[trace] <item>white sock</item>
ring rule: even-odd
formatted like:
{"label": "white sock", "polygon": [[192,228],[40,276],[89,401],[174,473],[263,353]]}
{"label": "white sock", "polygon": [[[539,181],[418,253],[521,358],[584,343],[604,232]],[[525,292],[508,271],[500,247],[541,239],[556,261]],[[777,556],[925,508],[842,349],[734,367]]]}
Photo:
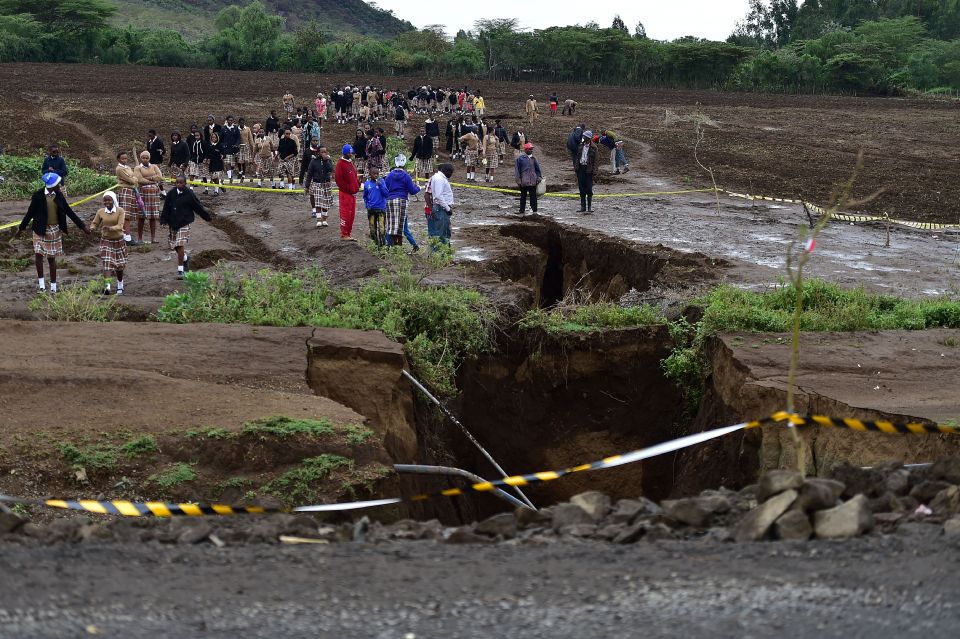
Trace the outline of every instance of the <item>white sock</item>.
{"label": "white sock", "polygon": [[105,288],[105,289],[108,293],[111,289],[111,285],[110,282],[107,282]]}
{"label": "white sock", "polygon": [[45,290],[46,286],[45,285],[45,278],[41,277],[39,278],[38,279],[38,285],[39,289],[44,290]]}
{"label": "white sock", "polygon": [[129,234],[124,234],[123,238],[125,242],[129,242],[132,240],[132,236]]}
{"label": "white sock", "polygon": [[288,184],[288,190],[292,190],[294,189],[294,185],[289,183]]}
{"label": "white sock", "polygon": [[50,288],[51,292],[56,292],[57,290],[57,283],[55,282],[51,282],[50,284]]}
{"label": "white sock", "polygon": [[179,273],[183,273],[184,271],[184,266],[182,265],[178,265],[178,271]]}
{"label": "white sock", "polygon": [[117,290],[119,291],[123,291],[124,289],[124,283],[122,280],[117,282]]}
{"label": "white sock", "polygon": [[227,170],[227,177],[230,179],[234,178],[233,177],[233,170],[231,169],[229,170]]}

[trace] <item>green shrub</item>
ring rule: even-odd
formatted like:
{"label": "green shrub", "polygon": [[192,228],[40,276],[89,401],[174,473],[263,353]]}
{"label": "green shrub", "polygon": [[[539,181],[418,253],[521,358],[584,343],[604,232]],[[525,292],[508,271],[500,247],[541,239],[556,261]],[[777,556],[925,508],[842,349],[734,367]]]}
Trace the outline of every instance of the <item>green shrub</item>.
{"label": "green shrub", "polygon": [[187,482],[196,480],[198,476],[190,464],[181,462],[173,465],[161,472],[149,476],[148,481],[155,484],[165,491]]}
{"label": "green shrub", "polygon": [[334,433],[333,425],[326,417],[320,420],[304,419],[293,419],[288,417],[276,416],[256,420],[243,424],[242,433],[273,436],[280,438],[288,437],[300,434],[305,434],[317,436],[330,434]]}
{"label": "green shrub", "polygon": [[55,294],[41,294],[29,302],[28,307],[31,311],[39,312],[45,320],[68,322],[105,322],[111,319],[117,303],[115,297],[101,295],[108,280],[99,277],[83,285],[78,285],[62,288]]}
{"label": "green shrub", "polygon": [[302,460],[299,466],[287,472],[263,486],[262,491],[275,495],[289,503],[304,503],[316,500],[321,491],[318,483],[329,476],[334,470],[345,467],[352,468],[354,464],[352,460],[338,455],[328,454],[323,454],[319,456]]}
{"label": "green shrub", "polygon": [[130,458],[151,454],[158,452],[158,448],[155,439],[149,435],[145,435],[129,441],[120,447],[120,452]]}
{"label": "green shrub", "polygon": [[75,468],[83,468],[87,470],[113,470],[116,466],[119,458],[117,447],[109,444],[97,444],[80,447],[72,443],[66,442],[58,446],[59,451],[64,460]]}
{"label": "green shrub", "polygon": [[528,329],[541,329],[552,334],[594,332],[609,329],[632,328],[666,323],[658,307],[647,305],[632,307],[624,307],[608,302],[598,302],[570,306],[560,305],[548,310],[536,309],[527,312],[520,322],[520,327]]}
{"label": "green shrub", "polygon": [[[24,156],[0,155],[0,175],[5,179],[0,184],[0,200],[19,200],[29,198],[33,192],[43,187],[40,170],[45,155],[22,157]],[[76,160],[65,158],[70,172],[67,179],[68,189],[71,197],[92,194],[106,189],[116,184],[114,175],[100,174],[91,169],[81,167]]]}
{"label": "green shrub", "polygon": [[373,437],[374,433],[372,430],[364,426],[357,424],[348,424],[342,428],[343,431],[346,437],[347,442],[353,445],[359,445],[364,443]]}

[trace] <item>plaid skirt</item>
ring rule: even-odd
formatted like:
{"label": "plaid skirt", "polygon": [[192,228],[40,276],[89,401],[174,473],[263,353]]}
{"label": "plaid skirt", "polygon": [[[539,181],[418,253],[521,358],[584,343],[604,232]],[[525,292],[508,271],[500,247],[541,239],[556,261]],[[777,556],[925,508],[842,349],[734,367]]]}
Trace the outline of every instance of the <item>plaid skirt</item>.
{"label": "plaid skirt", "polygon": [[190,225],[179,228],[175,233],[171,228],[169,235],[169,244],[171,251],[177,247],[185,247],[189,241],[190,235]]}
{"label": "plaid skirt", "polygon": [[140,217],[150,219],[159,218],[161,208],[160,187],[154,184],[141,186],[140,190],[144,205],[144,210],[140,213]]}
{"label": "plaid skirt", "polygon": [[317,207],[326,210],[332,209],[332,197],[331,184],[328,182],[319,182],[313,181],[311,184],[310,193]]}
{"label": "plaid skirt", "polygon": [[263,157],[259,155],[255,157],[255,163],[257,176],[262,177],[273,176],[273,161],[271,157]]}
{"label": "plaid skirt", "polygon": [[209,170],[208,165],[204,162],[197,163],[190,161],[187,168],[187,172],[189,176],[196,176],[202,180],[209,179]]}
{"label": "plaid skirt", "polygon": [[293,178],[297,177],[296,164],[296,159],[282,160],[279,161],[278,172],[278,176],[281,177]]}
{"label": "plaid skirt", "polygon": [[384,232],[389,235],[398,235],[402,234],[407,215],[408,200],[404,199],[393,199],[387,201],[387,205]]}
{"label": "plaid skirt", "polygon": [[502,141],[498,143],[498,152],[501,157],[505,155],[506,143]]}
{"label": "plaid skirt", "polygon": [[235,154],[228,154],[224,156],[224,167],[233,167],[235,164]]}
{"label": "plaid skirt", "polygon": [[486,163],[487,161],[486,168],[488,169],[497,169],[499,165],[499,155],[496,153],[489,153],[485,155]]}
{"label": "plaid skirt", "polygon": [[239,151],[236,158],[236,162],[243,164],[250,162],[251,158],[251,154],[249,145],[245,144],[239,144]]}
{"label": "plaid skirt", "polygon": [[468,147],[464,149],[464,161],[466,166],[476,166],[477,162],[478,154],[478,149],[471,149]]}
{"label": "plaid skirt", "polygon": [[47,226],[44,236],[33,233],[33,237],[34,253],[48,257],[54,257],[64,255],[62,235],[59,225]]}
{"label": "plaid skirt", "polygon": [[368,171],[371,167],[376,167],[383,173],[386,167],[385,159],[383,155],[377,155],[375,156],[369,156],[367,160],[367,167]]}
{"label": "plaid skirt", "polygon": [[176,180],[178,177],[182,177],[186,178],[188,174],[187,169],[184,167],[175,164],[169,166],[169,172],[172,180]]}
{"label": "plaid skirt", "polygon": [[416,158],[415,171],[421,175],[431,175],[433,172],[433,158],[420,159],[422,158]]}
{"label": "plaid skirt", "polygon": [[128,218],[135,216],[139,209],[134,192],[132,188],[121,188],[117,191],[118,203],[119,207],[123,209]]}
{"label": "plaid skirt", "polygon": [[106,272],[111,271],[121,270],[126,266],[128,254],[126,243],[122,238],[115,240],[102,238],[100,245],[100,256],[102,264],[102,270]]}

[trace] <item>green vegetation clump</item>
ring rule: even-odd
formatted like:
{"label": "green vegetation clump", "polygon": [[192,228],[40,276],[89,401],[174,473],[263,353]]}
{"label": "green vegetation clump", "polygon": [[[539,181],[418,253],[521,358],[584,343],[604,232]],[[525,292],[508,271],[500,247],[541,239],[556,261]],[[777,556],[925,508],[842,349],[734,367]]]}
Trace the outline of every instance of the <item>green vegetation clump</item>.
{"label": "green vegetation clump", "polygon": [[86,445],[79,445],[69,442],[58,444],[57,449],[64,461],[76,468],[83,468],[87,470],[97,470],[110,471],[115,469],[121,458],[131,459],[159,452],[155,439],[150,435],[144,435],[130,440],[120,445],[105,443],[97,443]]}
{"label": "green vegetation clump", "polygon": [[354,464],[353,460],[338,455],[328,454],[302,460],[299,466],[283,474],[262,487],[263,492],[273,494],[291,503],[306,503],[316,500],[319,494],[317,483],[325,479],[334,471],[340,468],[352,468]]}
{"label": "green vegetation clump", "polygon": [[173,465],[161,472],[149,476],[148,481],[155,484],[163,490],[168,490],[187,482],[196,480],[198,476],[190,464],[181,462]]}
{"label": "green vegetation clump", "polygon": [[478,292],[455,286],[438,287],[424,284],[422,275],[415,273],[409,256],[391,251],[389,265],[375,277],[365,280],[358,289],[333,289],[317,268],[288,273],[265,270],[255,275],[238,276],[228,273],[216,281],[203,272],[187,273],[185,292],[170,294],[157,312],[158,321],[175,323],[196,322],[238,323],[281,326],[312,326],[380,330],[393,339],[404,339],[414,373],[437,393],[446,396],[455,394],[455,374],[462,361],[489,348],[495,313],[490,302]]}
{"label": "green vegetation clump", "polygon": [[648,305],[624,307],[608,302],[598,302],[571,306],[559,305],[549,310],[535,309],[528,311],[518,324],[524,329],[541,329],[550,334],[587,333],[610,329],[632,328],[667,323],[658,307]]}
{"label": "green vegetation clump", "polygon": [[76,285],[62,288],[55,294],[41,294],[29,302],[28,307],[31,311],[40,313],[45,320],[65,322],[105,322],[111,320],[117,305],[116,296],[102,296],[107,280],[99,276],[83,285]]}
{"label": "green vegetation clump", "polygon": [[333,425],[326,417],[320,420],[304,419],[294,419],[282,416],[276,416],[256,420],[243,424],[242,433],[273,436],[279,438],[285,438],[300,434],[304,434],[317,436],[330,434],[334,433]]}
{"label": "green vegetation clump", "polygon": [[348,443],[352,445],[359,445],[364,443],[373,437],[374,433],[372,430],[362,425],[356,424],[348,424],[342,428]]}
{"label": "green vegetation clump", "polygon": [[[791,332],[797,290],[789,283],[761,293],[746,291],[725,284],[693,302],[703,308],[703,317],[695,326],[682,319],[670,324],[670,328],[675,344],[674,351],[661,363],[666,375],[678,383],[690,407],[698,405],[708,371],[708,364],[703,348],[707,338],[721,332]],[[875,330],[918,330],[938,328],[960,328],[960,300],[946,298],[912,300],[868,293],[864,288],[845,289],[835,284],[815,279],[804,283],[800,326],[802,331],[817,332],[835,331],[840,332]]]}
{"label": "green vegetation clump", "polygon": [[34,264],[34,258],[30,256],[20,257],[0,258],[0,271],[12,273],[18,273],[23,271]]}
{"label": "green vegetation clump", "polygon": [[[43,155],[23,157],[3,154],[0,158],[0,174],[4,179],[0,184],[0,200],[20,200],[29,198],[35,191],[43,187],[40,170],[44,159]],[[68,188],[71,197],[96,193],[117,184],[113,175],[105,175],[88,168],[81,167],[74,158],[65,158],[69,167]],[[3,17],[0,15],[0,33],[2,33]],[[61,142],[61,146],[66,147],[65,143]]]}
{"label": "green vegetation clump", "polygon": [[145,435],[127,442],[120,447],[120,452],[129,458],[147,455],[157,453],[159,450],[154,437],[150,435]]}

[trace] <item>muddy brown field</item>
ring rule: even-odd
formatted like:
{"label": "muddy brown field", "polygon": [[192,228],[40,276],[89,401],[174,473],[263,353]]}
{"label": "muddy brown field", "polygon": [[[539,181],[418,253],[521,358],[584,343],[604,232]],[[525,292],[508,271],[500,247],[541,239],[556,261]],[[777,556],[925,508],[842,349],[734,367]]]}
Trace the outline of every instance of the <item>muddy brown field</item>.
{"label": "muddy brown field", "polygon": [[[864,169],[856,181],[854,196],[865,197],[882,190],[882,194],[859,208],[910,219],[955,223],[960,222],[960,161],[955,150],[960,144],[957,101],[777,95],[566,85],[504,83],[456,79],[335,76],[111,66],[0,64],[0,142],[11,152],[35,151],[53,140],[67,140],[70,155],[110,169],[117,149],[144,139],[148,128],[156,128],[165,138],[174,127],[184,130],[210,113],[222,120],[228,113],[261,122],[272,107],[281,112],[279,96],[289,89],[303,105],[335,84],[356,83],[399,87],[425,82],[478,86],[487,98],[488,114],[518,121],[526,94],[533,93],[544,103],[551,89],[579,101],[578,117],[543,118],[531,128],[532,137],[549,156],[563,157],[565,136],[581,119],[596,131],[608,127],[626,139],[633,166],[681,183],[709,186],[708,176],[693,162],[694,133],[690,122],[676,121],[699,109],[716,124],[708,127],[701,154],[704,165],[713,168],[719,185],[733,190],[829,203],[835,183],[851,177],[859,150],[864,152]],[[326,124],[325,143],[352,141],[353,127]]]}

